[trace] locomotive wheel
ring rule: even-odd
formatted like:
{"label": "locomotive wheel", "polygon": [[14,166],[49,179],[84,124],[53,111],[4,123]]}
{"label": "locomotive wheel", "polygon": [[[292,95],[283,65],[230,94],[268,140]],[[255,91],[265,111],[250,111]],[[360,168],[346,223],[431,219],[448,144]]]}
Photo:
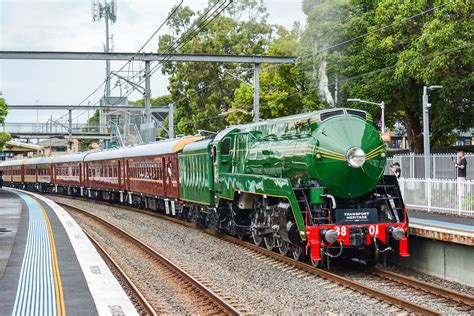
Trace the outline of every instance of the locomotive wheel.
{"label": "locomotive wheel", "polygon": [[274,241],[273,243],[274,239],[273,236],[266,236],[262,239],[264,239],[265,246],[268,250],[272,250],[274,247]]}
{"label": "locomotive wheel", "polygon": [[256,246],[260,246],[262,242],[262,237],[260,236],[258,236],[256,231],[252,229],[252,237],[253,241]]}
{"label": "locomotive wheel", "polygon": [[260,246],[262,243],[262,237],[258,235],[257,228],[261,227],[263,220],[263,212],[261,198],[256,196],[253,200],[253,209],[251,219],[251,226],[252,238],[255,245]]}
{"label": "locomotive wheel", "polygon": [[288,254],[289,250],[289,246],[288,242],[284,241],[281,241],[281,246],[278,248],[281,255],[286,256]]}
{"label": "locomotive wheel", "polygon": [[301,246],[300,245],[296,245],[292,251],[292,256],[294,260],[299,261],[302,255],[303,251]]}

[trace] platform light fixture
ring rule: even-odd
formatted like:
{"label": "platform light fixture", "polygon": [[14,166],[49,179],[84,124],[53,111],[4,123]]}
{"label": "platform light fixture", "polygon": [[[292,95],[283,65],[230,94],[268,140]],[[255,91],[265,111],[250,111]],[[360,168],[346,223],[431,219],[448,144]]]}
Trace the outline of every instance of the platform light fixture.
{"label": "platform light fixture", "polygon": [[429,122],[429,110],[431,105],[428,101],[428,91],[444,88],[442,85],[432,85],[430,86],[424,86],[423,89],[422,101],[423,105],[423,134],[424,156],[424,163],[425,179],[431,178],[431,171],[430,150],[430,145]]}
{"label": "platform light fixture", "polygon": [[384,133],[385,131],[385,117],[384,119],[385,113],[385,105],[384,101],[383,101],[379,103],[369,101],[360,99],[358,98],[351,98],[346,100],[349,102],[362,103],[376,105],[380,107],[382,112],[381,115],[381,132]]}

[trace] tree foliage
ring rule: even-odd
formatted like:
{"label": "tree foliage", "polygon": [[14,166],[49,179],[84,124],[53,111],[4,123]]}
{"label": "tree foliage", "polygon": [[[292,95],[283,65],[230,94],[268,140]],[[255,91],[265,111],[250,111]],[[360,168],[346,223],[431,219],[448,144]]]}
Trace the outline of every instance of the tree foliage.
{"label": "tree foliage", "polygon": [[[473,127],[474,113],[472,104],[474,88],[472,42],[474,31],[472,2],[467,0],[437,1],[382,0],[378,1],[360,0],[336,0],[332,1],[312,0],[305,0],[303,7],[308,17],[308,25],[304,36],[306,49],[316,42],[318,47],[326,48],[354,38],[358,38],[317,55],[320,59],[324,53],[329,63],[328,70],[333,83],[336,76],[339,80],[339,98],[344,100],[348,98],[357,98],[386,103],[386,120],[389,126],[393,126],[395,122],[401,122],[406,128],[411,149],[420,152],[422,148],[422,89],[424,85],[443,84],[443,89],[430,92],[429,99],[432,105],[430,113],[430,127],[432,145],[442,145],[451,143],[453,131],[460,131]],[[358,106],[371,111],[374,117],[380,117],[380,110],[371,106]],[[345,21],[333,16],[324,17],[324,12],[337,12]],[[443,6],[424,14],[420,13],[440,5]],[[329,27],[333,21],[339,21],[336,28]]]}
{"label": "tree foliage", "polygon": [[[265,65],[261,67],[260,82],[260,118],[265,119],[279,117],[319,109],[323,107],[316,93],[311,87],[311,80],[305,73],[304,68],[299,65]],[[301,34],[301,29],[297,23],[291,32],[281,27],[277,29],[277,37],[269,46],[268,51],[268,55],[296,56],[298,53],[299,42]],[[241,109],[245,110],[248,114],[240,112],[234,112],[228,116],[227,120],[230,124],[234,124],[250,122],[252,119],[251,113],[253,108],[253,87],[247,84],[241,83],[235,92],[235,98],[231,103],[232,105],[231,110]]]}
{"label": "tree foliage", "polygon": [[[99,143],[99,139],[79,139],[78,142],[79,146],[79,150],[80,152],[87,151],[91,149],[90,146],[94,143]],[[99,126],[100,116],[100,111],[96,110],[92,116],[87,120],[87,124],[90,126]],[[97,132],[99,132],[98,129]]]}
{"label": "tree foliage", "polygon": [[[4,123],[6,117],[8,113],[8,107],[7,103],[4,98],[1,98],[0,96],[0,123]],[[3,148],[6,143],[11,140],[11,135],[8,133],[0,133],[0,148]]]}
{"label": "tree foliage", "polygon": [[[169,89],[175,108],[176,134],[193,134],[198,129],[215,131],[224,128],[226,123],[224,118],[218,117],[220,113],[228,110],[231,106],[235,90],[240,83],[232,77],[236,75],[248,81],[252,70],[241,65],[209,63],[170,63],[163,66],[163,73],[169,75]],[[261,2],[253,1],[237,1],[232,4],[233,8],[224,15],[217,17],[215,21],[193,38],[180,52],[185,53],[234,54],[263,54],[272,36],[272,27],[266,24],[265,20],[266,16]],[[178,15],[173,17],[169,24],[175,35],[190,27],[194,17],[202,16],[204,12],[193,12],[188,6],[178,10]],[[179,36],[164,35],[159,40],[159,52],[168,50]],[[240,17],[246,11],[250,19],[244,20]]]}

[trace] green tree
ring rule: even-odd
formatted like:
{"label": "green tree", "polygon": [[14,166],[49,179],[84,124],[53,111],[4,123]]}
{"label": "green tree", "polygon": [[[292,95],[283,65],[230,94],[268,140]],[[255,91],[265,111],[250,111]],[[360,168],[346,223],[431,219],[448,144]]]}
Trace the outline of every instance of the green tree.
{"label": "green tree", "polygon": [[[89,146],[93,143],[97,143],[100,141],[97,139],[79,139],[79,151],[84,152],[82,151],[87,151],[92,148]],[[99,110],[96,110],[92,116],[87,120],[87,124],[91,126],[99,126],[100,114]],[[97,132],[99,132],[98,129]]]}
{"label": "green tree", "polygon": [[[220,113],[227,111],[232,107],[234,99],[234,92],[239,86],[239,81],[235,79],[236,75],[244,81],[250,81],[253,71],[248,65],[208,63],[166,63],[163,67],[163,73],[169,76],[169,84],[168,88],[175,107],[176,134],[193,134],[199,129],[215,131],[225,128],[226,122],[225,117],[219,117]],[[274,35],[274,28],[266,22],[267,13],[262,0],[239,0],[233,2],[225,14],[219,16],[180,50],[180,53],[199,53],[240,55],[245,54],[257,55],[266,53]],[[180,34],[184,30],[189,29],[193,22],[193,17],[197,18],[203,15],[203,12],[194,12],[187,7],[178,10],[178,14],[171,19],[169,25],[174,34]],[[159,39],[158,52],[167,52],[179,36],[164,35]]]}
{"label": "green tree", "polygon": [[[0,123],[4,123],[6,117],[8,113],[8,107],[7,103],[4,98],[1,98],[0,96]],[[8,133],[0,133],[0,148],[3,148],[6,143],[11,140],[11,135]]]}
{"label": "green tree", "polygon": [[[319,109],[323,107],[314,89],[311,89],[311,80],[304,71],[304,68],[299,65],[275,65],[265,66],[261,67],[260,82],[260,118],[265,119],[272,118]],[[276,39],[269,45],[268,52],[269,55],[274,55],[295,56],[298,52],[301,30],[299,24],[295,24],[293,30],[289,31],[282,27],[278,27],[278,34]],[[242,109],[251,114],[253,107],[253,86],[241,83],[239,87],[235,92],[235,97],[233,101],[231,110]],[[252,119],[252,115],[239,112],[234,112],[227,117],[228,123],[233,124],[250,122]]]}
{"label": "green tree", "polygon": [[[473,126],[474,114],[472,103],[473,97],[473,62],[472,45],[474,26],[472,22],[473,6],[472,2],[467,0],[437,1],[382,0],[377,2],[366,0],[337,0],[338,3],[346,4],[340,14],[346,15],[346,20],[337,31],[333,41],[329,40],[329,45],[357,38],[328,52],[328,71],[332,77],[338,76],[340,84],[340,99],[359,98],[375,101],[385,101],[388,126],[392,126],[397,121],[403,123],[407,131],[410,149],[418,152],[422,152],[422,111],[421,98],[423,85],[442,84],[444,89],[430,93],[431,110],[430,115],[430,127],[432,146],[450,144],[454,130],[465,130]],[[310,33],[317,29],[323,29],[325,19],[318,20],[312,18],[322,6],[327,6],[329,1],[306,0],[304,5],[308,18],[308,27],[306,31]],[[442,7],[410,19],[408,18],[444,3]],[[376,117],[380,116],[379,108],[365,107]],[[367,36],[363,35],[372,32]]]}

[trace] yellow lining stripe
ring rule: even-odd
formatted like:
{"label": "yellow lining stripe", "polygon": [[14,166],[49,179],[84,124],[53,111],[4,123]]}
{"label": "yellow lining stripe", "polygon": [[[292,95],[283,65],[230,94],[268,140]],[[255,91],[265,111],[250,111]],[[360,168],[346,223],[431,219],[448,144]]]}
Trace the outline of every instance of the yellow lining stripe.
{"label": "yellow lining stripe", "polygon": [[322,157],[330,159],[342,161],[346,161],[346,159],[344,158],[337,157],[326,155],[322,155]]}
{"label": "yellow lining stripe", "polygon": [[329,154],[334,154],[332,155],[338,156],[342,158],[345,158],[345,155],[328,149],[320,147],[319,147],[316,149],[322,152],[325,152]]}
{"label": "yellow lining stripe", "polygon": [[385,147],[385,145],[383,144],[375,148],[369,152],[368,152],[366,156],[369,156],[373,153],[378,150],[384,149]]}
{"label": "yellow lining stripe", "polygon": [[370,159],[374,158],[381,153],[384,149],[383,148],[379,150],[378,151],[373,153],[369,155],[366,155],[366,159]]}

